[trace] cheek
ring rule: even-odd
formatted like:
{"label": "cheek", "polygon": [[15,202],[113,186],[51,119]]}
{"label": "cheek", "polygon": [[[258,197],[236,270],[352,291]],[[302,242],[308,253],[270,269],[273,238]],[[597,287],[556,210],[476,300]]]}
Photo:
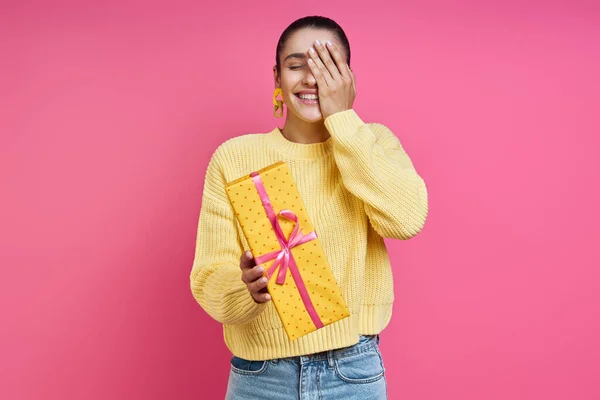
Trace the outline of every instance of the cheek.
{"label": "cheek", "polygon": [[294,72],[293,73],[289,73],[282,77],[281,81],[282,89],[285,95],[290,97],[294,96],[293,92],[297,89],[298,85],[302,82],[303,78],[303,73]]}

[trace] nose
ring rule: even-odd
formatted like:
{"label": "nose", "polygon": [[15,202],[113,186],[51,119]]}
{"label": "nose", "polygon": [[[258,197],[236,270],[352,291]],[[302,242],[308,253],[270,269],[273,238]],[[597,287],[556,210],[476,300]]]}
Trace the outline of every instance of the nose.
{"label": "nose", "polygon": [[313,75],[308,69],[307,72],[304,76],[302,82],[304,85],[309,86],[315,86],[316,84],[316,80]]}

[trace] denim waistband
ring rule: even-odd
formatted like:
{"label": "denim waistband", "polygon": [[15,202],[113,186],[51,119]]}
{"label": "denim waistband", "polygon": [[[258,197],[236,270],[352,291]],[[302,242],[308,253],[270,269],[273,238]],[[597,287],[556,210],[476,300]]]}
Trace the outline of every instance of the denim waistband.
{"label": "denim waistband", "polygon": [[376,335],[360,335],[359,342],[351,346],[337,349],[299,356],[284,358],[286,360],[294,361],[300,364],[304,364],[317,361],[327,361],[331,364],[333,360],[348,357],[372,350],[378,346],[380,339],[378,334]]}

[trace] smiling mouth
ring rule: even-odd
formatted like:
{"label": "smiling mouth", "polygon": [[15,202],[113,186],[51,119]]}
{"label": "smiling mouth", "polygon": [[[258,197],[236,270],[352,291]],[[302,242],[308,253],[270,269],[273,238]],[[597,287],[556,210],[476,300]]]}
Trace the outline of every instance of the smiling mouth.
{"label": "smiling mouth", "polygon": [[298,99],[299,97],[300,102],[306,105],[317,105],[319,104],[318,95],[314,94],[297,94],[299,93],[295,94]]}
{"label": "smiling mouth", "polygon": [[298,94],[297,92],[296,96],[303,100],[318,100],[318,95],[316,94]]}

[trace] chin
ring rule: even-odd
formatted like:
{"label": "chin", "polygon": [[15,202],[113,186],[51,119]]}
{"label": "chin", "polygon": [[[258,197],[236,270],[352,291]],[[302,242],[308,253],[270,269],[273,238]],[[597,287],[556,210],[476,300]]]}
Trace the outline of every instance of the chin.
{"label": "chin", "polygon": [[319,122],[323,120],[322,116],[319,114],[318,116],[310,117],[301,118],[306,122],[311,123],[315,123]]}
{"label": "chin", "polygon": [[323,119],[321,114],[320,111],[316,111],[312,112],[299,112],[301,113],[296,112],[294,113],[297,117],[299,119],[305,122],[310,123],[316,123],[322,121]]}

